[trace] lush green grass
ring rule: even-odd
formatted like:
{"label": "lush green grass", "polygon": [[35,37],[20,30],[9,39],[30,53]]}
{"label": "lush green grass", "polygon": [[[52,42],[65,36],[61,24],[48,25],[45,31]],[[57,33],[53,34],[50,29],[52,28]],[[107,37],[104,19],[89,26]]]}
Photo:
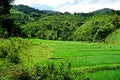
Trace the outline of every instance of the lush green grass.
{"label": "lush green grass", "polygon": [[86,77],[89,78],[91,79],[89,80],[120,80],[120,70],[112,70],[108,71],[101,71],[99,72],[86,74]]}
{"label": "lush green grass", "polygon": [[51,48],[45,45],[39,44],[35,44],[33,45],[28,49],[25,51],[24,50],[22,54],[21,55],[22,65],[24,65],[28,67],[32,67],[36,64],[40,62],[47,61],[52,55],[52,54],[51,50],[52,52]]}
{"label": "lush green grass", "polygon": [[107,35],[106,42],[109,43],[115,43],[120,44],[120,29],[118,29],[116,30],[108,36]]}
{"label": "lush green grass", "polygon": [[89,66],[91,66],[105,64],[109,65],[110,64],[119,64],[120,62],[120,46],[118,45],[111,44],[99,43],[95,43],[79,42],[75,42],[71,41],[73,42],[65,41],[51,41],[47,40],[47,41],[36,39],[32,39],[31,41],[35,43],[42,43],[44,45],[50,46],[52,51],[52,55],[50,59],[48,59],[56,62],[63,61],[63,62],[66,61],[72,61],[73,65],[73,67]]}
{"label": "lush green grass", "polygon": [[[41,44],[45,46],[49,46],[50,49],[52,53],[51,54],[48,59],[45,60],[47,61],[51,61],[57,63],[63,62],[65,63],[71,61],[72,63],[73,70],[81,71],[86,73],[86,77],[88,77],[92,80],[119,80],[118,74],[119,75],[120,75],[119,70],[120,72],[120,46],[116,44],[97,43],[78,42],[72,41],[53,41],[47,40],[31,39],[32,42],[37,44]],[[109,70],[113,70],[114,71],[109,71]]]}
{"label": "lush green grass", "polygon": [[[47,40],[33,39],[29,39],[33,44],[27,50],[23,50],[21,54],[20,55],[22,61],[21,65],[29,67],[33,67],[36,63],[43,64],[46,62],[53,62],[57,64],[61,62],[66,63],[70,61],[72,62],[72,69],[75,70],[86,73],[86,76],[91,78],[91,80],[114,80],[112,79],[116,76],[113,75],[116,74],[120,74],[118,71],[120,70],[120,47],[118,44],[114,44],[98,43],[79,42],[75,41],[55,41]],[[113,78],[109,78],[101,79],[100,76],[104,76],[105,74],[108,78],[110,75],[111,74],[114,76]],[[3,61],[4,63],[4,59],[0,59],[0,63],[1,65]],[[115,79],[117,80],[117,76]],[[113,70],[114,71],[111,71],[109,70]],[[92,76],[96,75],[95,76],[95,77]],[[103,75],[102,73],[103,71]]]}

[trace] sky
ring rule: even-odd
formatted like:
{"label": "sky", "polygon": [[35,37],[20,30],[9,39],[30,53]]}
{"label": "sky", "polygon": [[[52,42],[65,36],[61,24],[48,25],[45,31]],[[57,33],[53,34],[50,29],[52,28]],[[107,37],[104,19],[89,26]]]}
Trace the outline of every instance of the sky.
{"label": "sky", "polygon": [[120,10],[120,0],[15,0],[14,4],[17,5],[21,4],[26,5],[27,5],[36,9],[43,10],[52,10],[56,11],[65,12],[76,13],[74,12],[78,13],[83,12],[85,13],[90,12],[101,9],[105,8],[109,8],[117,10]]}

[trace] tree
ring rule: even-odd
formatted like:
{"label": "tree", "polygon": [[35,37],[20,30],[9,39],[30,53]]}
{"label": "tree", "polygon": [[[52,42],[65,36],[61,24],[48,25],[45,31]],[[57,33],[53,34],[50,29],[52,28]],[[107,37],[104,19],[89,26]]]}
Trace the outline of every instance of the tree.
{"label": "tree", "polygon": [[116,11],[116,13],[115,17],[113,21],[113,25],[115,26],[115,29],[118,29],[120,25],[120,21],[118,11]]}
{"label": "tree", "polygon": [[[15,27],[16,25],[14,21],[14,17],[12,17],[9,10],[10,10],[12,6],[11,3],[15,2],[13,1],[15,0],[0,0],[0,25],[2,29],[3,27],[3,31],[1,32],[3,32],[2,36],[5,36],[7,35],[8,37],[12,35],[13,32],[14,34]],[[7,32],[9,34],[4,35],[4,31],[5,33],[7,30]]]}
{"label": "tree", "polygon": [[9,11],[11,7],[11,5],[9,5],[15,1],[13,0],[0,0],[0,15],[3,14],[4,15],[5,14],[9,14],[10,12]]}

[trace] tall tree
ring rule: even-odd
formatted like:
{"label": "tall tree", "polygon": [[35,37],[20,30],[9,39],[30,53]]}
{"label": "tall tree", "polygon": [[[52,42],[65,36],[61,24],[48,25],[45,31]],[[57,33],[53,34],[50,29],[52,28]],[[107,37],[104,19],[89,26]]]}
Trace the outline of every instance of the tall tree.
{"label": "tall tree", "polygon": [[[10,11],[9,10],[11,9],[12,5],[11,4],[15,1],[13,0],[0,0],[0,24],[1,28],[4,28],[1,30],[4,30],[0,32],[2,32],[2,36],[3,36],[7,35],[8,37],[11,36],[14,29],[15,24],[14,21],[13,17],[10,15]],[[8,34],[3,34],[6,33]]]}
{"label": "tall tree", "polygon": [[7,14],[11,13],[9,11],[11,7],[11,3],[15,2],[13,1],[15,0],[0,0],[0,14],[4,14],[2,15]]}

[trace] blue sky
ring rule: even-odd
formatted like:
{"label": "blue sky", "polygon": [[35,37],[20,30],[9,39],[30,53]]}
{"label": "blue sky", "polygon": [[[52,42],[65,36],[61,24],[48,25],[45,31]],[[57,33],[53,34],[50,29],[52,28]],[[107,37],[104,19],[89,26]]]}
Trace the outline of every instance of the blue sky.
{"label": "blue sky", "polygon": [[72,13],[77,12],[86,12],[84,13],[89,12],[91,12],[96,10],[105,8],[109,8],[117,10],[120,10],[120,0],[15,0],[15,3],[13,4],[19,5],[17,4],[22,4],[27,5],[31,7],[33,7],[37,9],[44,10],[52,10],[56,11],[65,12],[67,11]]}

